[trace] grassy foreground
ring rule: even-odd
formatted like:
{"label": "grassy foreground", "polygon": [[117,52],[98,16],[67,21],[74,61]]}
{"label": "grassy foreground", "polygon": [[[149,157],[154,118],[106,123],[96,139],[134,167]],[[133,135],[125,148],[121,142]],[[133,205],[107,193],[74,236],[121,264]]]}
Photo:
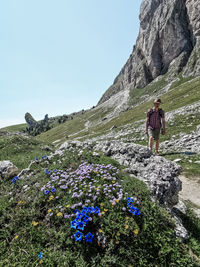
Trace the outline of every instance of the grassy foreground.
{"label": "grassy foreground", "polygon": [[94,155],[92,151],[68,150],[61,156],[57,155],[50,159],[38,156],[38,160],[31,167],[32,174],[14,182],[5,179],[0,185],[1,196],[0,201],[0,224],[5,226],[0,229],[0,266],[24,266],[28,264],[32,266],[138,266],[198,266],[200,254],[200,223],[190,209],[184,220],[185,225],[190,227],[190,237],[188,241],[182,242],[175,237],[173,221],[164,209],[150,200],[150,194],[145,184],[137,179],[128,176],[117,162],[102,154]]}

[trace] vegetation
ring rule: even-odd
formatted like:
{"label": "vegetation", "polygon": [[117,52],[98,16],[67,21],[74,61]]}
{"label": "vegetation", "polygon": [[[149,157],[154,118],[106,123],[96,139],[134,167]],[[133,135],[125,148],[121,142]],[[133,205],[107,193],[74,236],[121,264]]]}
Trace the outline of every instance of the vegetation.
{"label": "vegetation", "polygon": [[[0,137],[0,161],[5,160],[9,160],[21,170],[27,167],[31,160],[32,160],[37,156],[42,156],[45,152],[45,145],[47,145],[47,143],[43,141],[39,141],[32,137],[26,137],[17,135],[13,135],[11,136],[6,136]],[[53,146],[49,144],[48,144],[50,148],[53,148]]]}
{"label": "vegetation", "polygon": [[[5,180],[0,186],[1,197],[0,202],[0,224],[6,226],[0,230],[0,266],[25,266],[29,264],[33,266],[140,266],[198,266],[199,256],[200,258],[199,243],[200,224],[190,209],[184,219],[184,223],[189,225],[190,231],[190,239],[183,242],[174,235],[174,222],[164,208],[151,201],[149,192],[145,184],[137,179],[128,176],[124,170],[117,162],[99,152],[95,157],[92,151],[85,150],[81,153],[74,149],[74,151],[66,151],[61,158],[58,154],[52,158],[42,157],[31,166],[31,177],[16,180],[13,184],[10,180]],[[78,242],[77,229],[77,224],[73,230],[72,223],[76,217],[74,209],[82,210],[84,206],[93,207],[91,213],[87,212],[90,219],[83,228],[79,230],[83,235]],[[88,232],[94,235],[89,242]],[[137,208],[137,213],[132,212]]]}

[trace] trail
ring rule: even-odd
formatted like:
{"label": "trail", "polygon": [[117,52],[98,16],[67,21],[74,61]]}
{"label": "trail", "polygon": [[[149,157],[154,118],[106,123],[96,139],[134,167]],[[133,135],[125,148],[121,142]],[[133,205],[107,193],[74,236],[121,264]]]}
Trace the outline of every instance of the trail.
{"label": "trail", "polygon": [[180,175],[179,178],[182,182],[182,191],[180,191],[179,195],[180,199],[185,200],[189,200],[194,204],[198,206],[198,207],[193,208],[193,209],[200,219],[200,177],[196,177],[195,179],[191,179],[184,176],[185,175]]}

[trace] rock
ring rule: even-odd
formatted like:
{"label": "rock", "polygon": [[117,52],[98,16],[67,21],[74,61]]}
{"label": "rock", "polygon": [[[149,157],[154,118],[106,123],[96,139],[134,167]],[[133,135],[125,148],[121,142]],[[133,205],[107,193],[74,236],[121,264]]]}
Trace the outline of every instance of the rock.
{"label": "rock", "polygon": [[12,178],[17,175],[18,171],[18,169],[11,161],[7,160],[3,161],[0,161],[0,176],[3,180],[4,178],[8,179]]}
{"label": "rock", "polygon": [[114,125],[109,129],[112,130],[116,128],[118,127],[115,125]]}
{"label": "rock", "polygon": [[176,159],[174,159],[173,162],[179,162],[183,159],[178,158]]}
{"label": "rock", "polygon": [[42,147],[42,149],[48,151],[52,151],[52,149],[48,146],[46,145]]}
{"label": "rock", "polygon": [[149,149],[145,147],[140,145],[127,143],[116,141],[97,141],[96,143],[91,141],[80,142],[78,141],[68,141],[61,145],[59,149],[54,153],[60,153],[60,151],[68,150],[74,146],[79,147],[81,146],[83,150],[84,149],[89,148],[95,151],[101,151],[105,154],[116,160],[121,164],[127,167],[128,173],[133,175],[146,183],[154,198],[161,204],[165,206],[171,207],[178,203],[178,193],[181,189],[182,184],[178,177],[180,173],[182,168],[177,164],[165,159],[161,157],[154,157]]}
{"label": "rock", "polygon": [[142,88],[160,76],[168,72],[170,73],[168,79],[175,79],[174,75],[176,75],[184,69],[184,76],[196,76],[200,75],[200,55],[199,51],[200,47],[200,38],[199,1],[193,0],[170,0],[166,1],[160,0],[143,0],[140,9],[140,28],[136,43],[127,61],[118,74],[113,83],[103,95],[97,104],[99,105],[126,88]]}

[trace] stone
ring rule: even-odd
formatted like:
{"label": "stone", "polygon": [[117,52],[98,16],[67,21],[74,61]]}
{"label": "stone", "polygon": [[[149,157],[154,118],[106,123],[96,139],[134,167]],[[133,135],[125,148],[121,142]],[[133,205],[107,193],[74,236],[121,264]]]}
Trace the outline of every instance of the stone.
{"label": "stone", "polygon": [[4,179],[8,179],[12,178],[18,174],[18,169],[12,162],[8,160],[3,160],[5,161],[0,161],[0,178]]}
{"label": "stone", "polygon": [[172,207],[178,203],[178,194],[182,187],[182,183],[178,177],[182,169],[177,163],[174,163],[161,157],[157,157],[153,156],[151,150],[141,145],[133,144],[126,143],[118,141],[99,141],[95,142],[89,141],[82,142],[78,141],[69,141],[62,144],[59,149],[55,153],[57,154],[62,152],[67,149],[68,150],[76,145],[76,147],[82,147],[82,149],[87,149],[89,148],[96,152],[101,151],[108,156],[116,160],[121,164],[127,167],[129,174],[133,174],[137,178],[145,182],[147,185],[154,198],[161,204],[168,207]]}
{"label": "stone", "polygon": [[131,53],[127,61],[118,74],[113,83],[103,95],[99,101],[97,106],[103,103],[120,92],[128,88],[143,88],[160,76],[169,72],[169,79],[175,79],[175,76],[183,70],[185,76],[196,76],[200,75],[200,15],[199,17],[200,4],[199,0],[170,0],[166,1],[162,0],[143,0],[141,4],[139,17],[140,21],[140,27],[138,37]]}
{"label": "stone", "polygon": [[179,162],[183,159],[178,158],[176,159],[174,159],[173,162]]}

